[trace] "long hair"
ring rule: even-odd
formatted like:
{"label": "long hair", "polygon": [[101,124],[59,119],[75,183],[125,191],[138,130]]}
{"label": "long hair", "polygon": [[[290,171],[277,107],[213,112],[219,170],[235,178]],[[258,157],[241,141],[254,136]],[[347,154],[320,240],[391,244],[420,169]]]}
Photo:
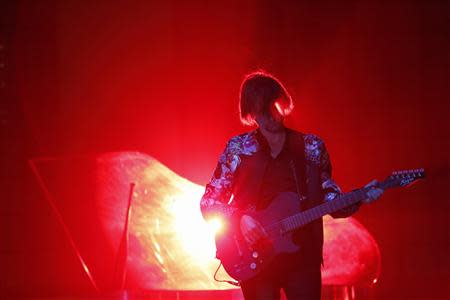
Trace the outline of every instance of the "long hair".
{"label": "long hair", "polygon": [[269,113],[273,105],[283,117],[290,114],[294,107],[292,99],[283,84],[274,76],[262,70],[258,70],[247,74],[242,82],[240,89],[239,106],[241,124],[249,126],[255,125],[255,113]]}

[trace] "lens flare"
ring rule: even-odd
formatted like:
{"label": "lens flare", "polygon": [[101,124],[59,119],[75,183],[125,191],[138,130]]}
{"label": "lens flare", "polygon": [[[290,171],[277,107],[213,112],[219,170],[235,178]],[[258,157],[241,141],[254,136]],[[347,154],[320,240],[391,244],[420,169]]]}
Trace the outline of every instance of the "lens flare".
{"label": "lens flare", "polygon": [[208,226],[210,227],[214,234],[220,233],[222,228],[223,228],[223,221],[218,218],[214,218],[208,222]]}
{"label": "lens flare", "polygon": [[196,187],[191,187],[182,194],[178,195],[173,199],[173,203],[170,209],[172,214],[174,215],[174,228],[176,232],[176,235],[184,249],[186,251],[194,258],[200,262],[204,260],[205,257],[214,257],[215,253],[215,246],[213,242],[214,238],[215,230],[217,230],[219,225],[218,220],[212,220],[211,223],[204,221],[198,206],[193,201],[201,198],[203,190]]}

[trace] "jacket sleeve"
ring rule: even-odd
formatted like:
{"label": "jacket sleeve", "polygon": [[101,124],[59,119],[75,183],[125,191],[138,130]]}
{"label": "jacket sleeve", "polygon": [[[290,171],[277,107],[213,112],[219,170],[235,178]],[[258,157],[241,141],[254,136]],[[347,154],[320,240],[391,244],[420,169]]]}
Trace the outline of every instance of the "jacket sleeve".
{"label": "jacket sleeve", "polygon": [[234,221],[240,220],[241,213],[240,210],[231,204],[232,189],[234,181],[234,177],[236,169],[239,164],[240,160],[239,156],[232,152],[229,141],[224,151],[221,155],[213,174],[208,184],[206,185],[205,192],[202,197],[200,203],[200,207],[203,217],[207,220],[213,217],[219,217]]}
{"label": "jacket sleeve", "polygon": [[[324,201],[332,201],[340,194],[342,194],[342,191],[335,181],[332,178],[332,168],[330,158],[324,143],[322,142],[320,146],[321,147],[320,156],[320,175],[322,188],[324,192]],[[343,218],[348,217],[355,213],[359,208],[362,202],[358,202],[358,203],[342,209],[330,215],[334,218]]]}

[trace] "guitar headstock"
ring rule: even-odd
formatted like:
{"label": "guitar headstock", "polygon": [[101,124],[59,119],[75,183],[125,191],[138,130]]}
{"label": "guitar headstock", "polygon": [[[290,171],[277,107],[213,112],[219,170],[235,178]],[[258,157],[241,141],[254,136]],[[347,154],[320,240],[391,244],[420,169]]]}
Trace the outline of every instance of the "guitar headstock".
{"label": "guitar headstock", "polygon": [[387,180],[395,183],[395,185],[404,186],[408,185],[419,179],[421,179],[425,178],[425,170],[422,168],[418,169],[410,170],[394,171],[387,179]]}

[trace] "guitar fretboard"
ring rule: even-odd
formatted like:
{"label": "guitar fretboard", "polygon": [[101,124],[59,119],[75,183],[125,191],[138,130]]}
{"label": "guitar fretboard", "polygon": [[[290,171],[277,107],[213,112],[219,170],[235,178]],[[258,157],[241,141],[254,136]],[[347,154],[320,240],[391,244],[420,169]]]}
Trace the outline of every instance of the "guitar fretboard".
{"label": "guitar fretboard", "polygon": [[[367,192],[371,189],[370,188],[363,188],[344,194],[336,196],[336,198],[332,200],[307,210],[284,219],[282,221],[283,230],[286,232],[292,231],[301,227],[315,220],[328,214],[330,214],[352,205],[367,198]],[[400,181],[398,179],[394,180],[386,180],[378,185],[379,188],[384,189],[390,188],[399,185]]]}

